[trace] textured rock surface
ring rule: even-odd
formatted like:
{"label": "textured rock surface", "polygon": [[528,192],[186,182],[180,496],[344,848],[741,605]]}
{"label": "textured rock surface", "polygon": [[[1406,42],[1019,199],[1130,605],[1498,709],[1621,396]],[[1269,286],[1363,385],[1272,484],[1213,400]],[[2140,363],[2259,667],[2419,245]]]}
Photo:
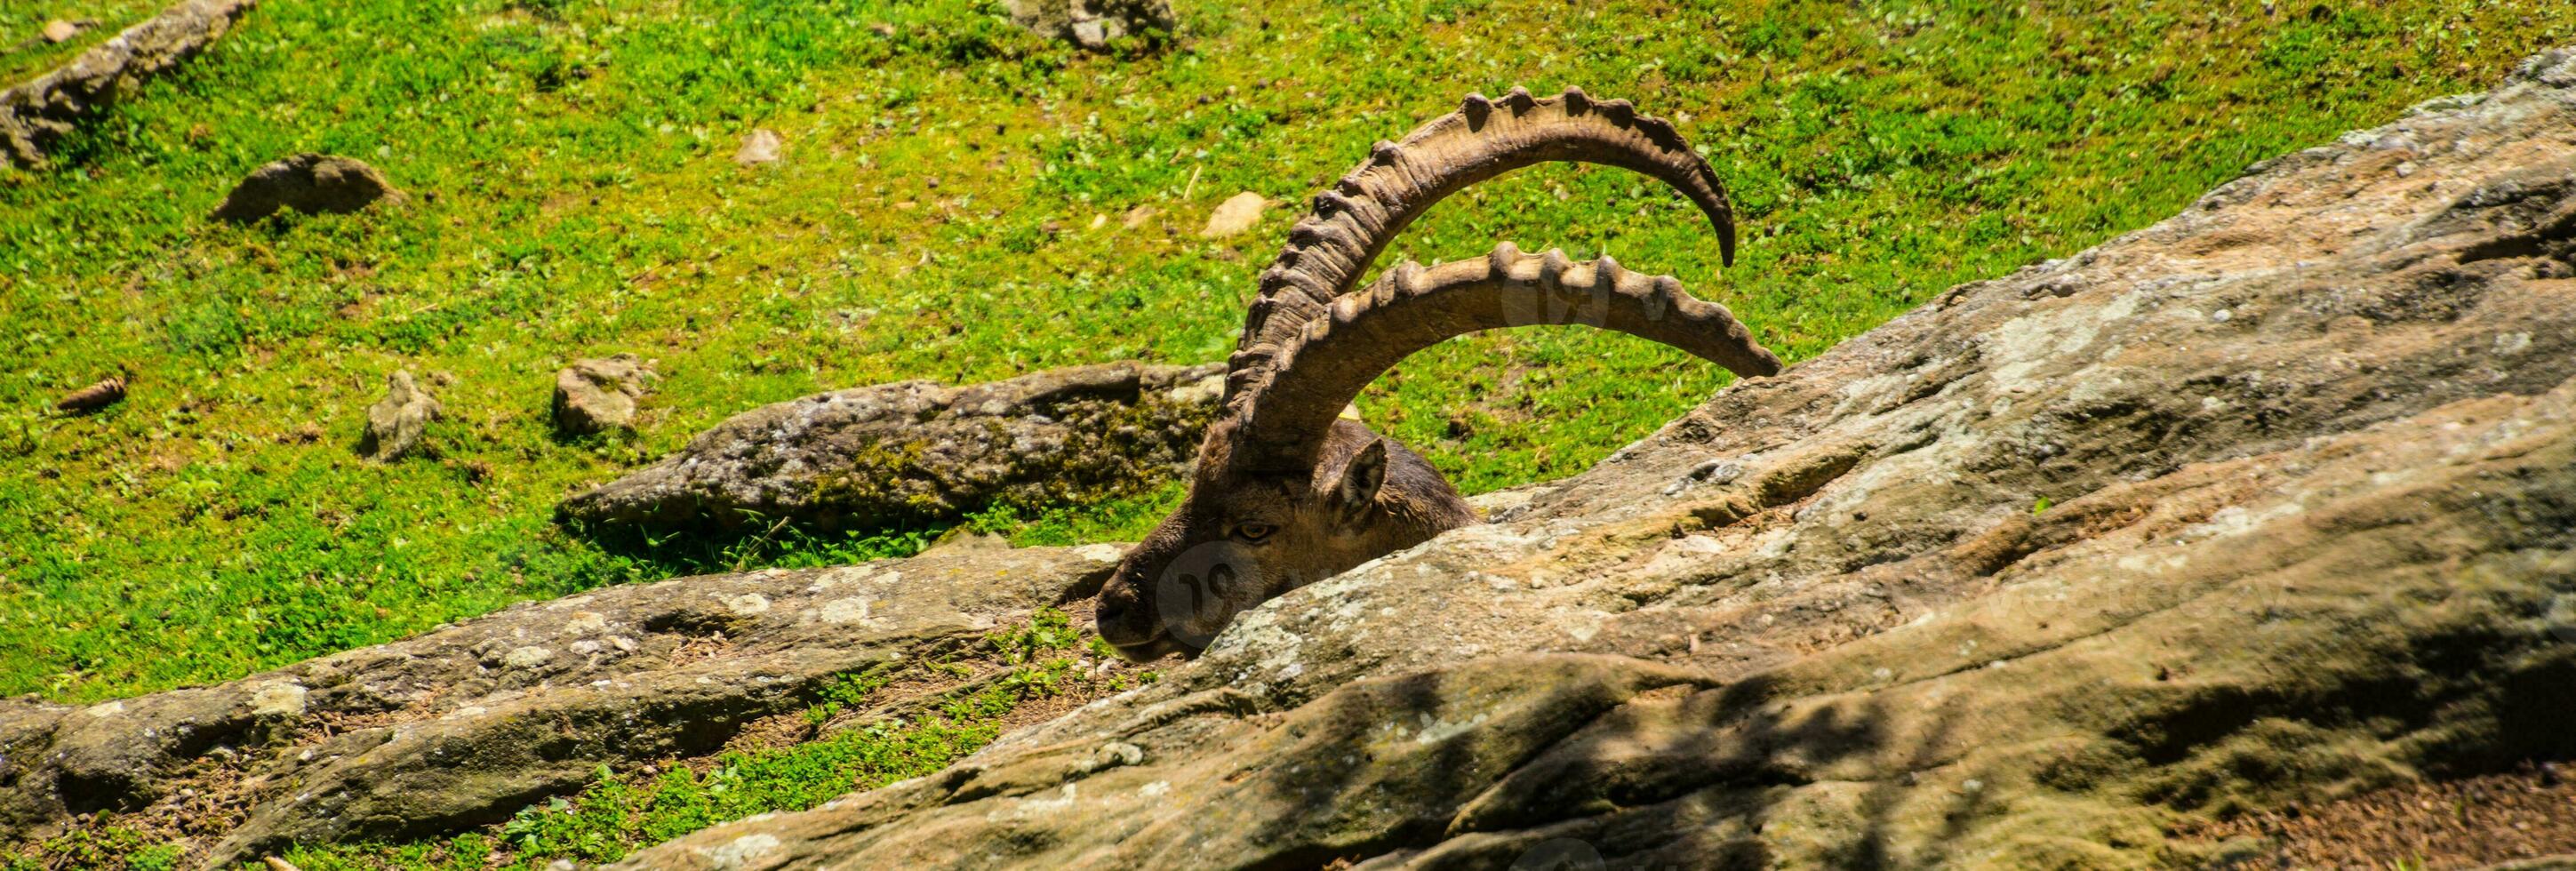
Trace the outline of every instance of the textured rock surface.
{"label": "textured rock surface", "polygon": [[124,31],[79,56],[68,65],[0,93],[0,156],[20,167],[40,166],[47,158],[46,149],[73,130],[76,123],[135,90],[144,80],[169,70],[206,49],[256,4],[256,0],[182,0],[153,18]]}
{"label": "textured rock surface", "polygon": [[377,460],[389,462],[410,454],[418,448],[426,433],[427,425],[441,416],[442,408],[435,398],[419,386],[409,370],[400,370],[388,376],[388,391],[385,397],[369,407],[367,424],[359,449],[360,453]]}
{"label": "textured rock surface", "polygon": [[1070,549],[961,549],[846,568],[711,576],[624,587],[514,608],[405,641],[317,659],[237,681],[78,708],[0,700],[0,832],[39,837],[80,813],[118,810],[129,824],[154,820],[194,846],[193,864],[228,867],[294,840],[317,841],[436,833],[501,820],[534,801],[579,789],[603,763],[620,767],[714,752],[752,721],[811,704],[818,683],[839,673],[929,653],[1098,586],[1120,548],[1097,545]]}
{"label": "textured rock surface", "polygon": [[958,516],[1001,498],[1037,505],[1142,486],[1192,457],[1221,390],[1221,365],[1193,367],[1138,366],[1124,363],[1046,371],[999,382],[951,388],[922,380],[844,390],[767,406],[729,418],[672,457],[564,503],[561,515],[582,521],[666,528],[742,523],[748,512],[828,527],[860,527]]}
{"label": "textured rock surface", "polygon": [[[2143,867],[2265,856],[2264,843],[2178,841],[2168,830],[2224,812],[2576,751],[2576,394],[2576,52],[2537,57],[2493,95],[2432,102],[2392,125],[2263,164],[2159,225],[1998,280],[1972,283],[1775,378],[1746,382],[1585,474],[1535,491],[1492,524],[1460,530],[1251,610],[1164,682],[1013,735],[946,771],[800,812],[719,826],[629,858],[631,867],[1291,867],[1499,868],[1522,858],[1601,858],[1614,867]],[[1081,764],[1115,743],[1122,765]]]}
{"label": "textured rock surface", "polygon": [[381,200],[399,201],[404,197],[374,167],[352,158],[308,153],[295,155],[266,164],[246,176],[214,211],[213,218],[234,222],[248,222],[265,218],[283,208],[306,214],[355,212]]}
{"label": "textured rock surface", "polygon": [[1171,32],[1177,27],[1177,20],[1167,0],[1009,0],[1006,4],[1014,24],[1039,35],[1068,42],[1095,51],[1108,48],[1111,40],[1154,32]]}
{"label": "textured rock surface", "polygon": [[650,365],[631,354],[620,353],[610,357],[579,360],[557,373],[551,408],[556,430],[567,435],[582,435],[632,427],[638,401],[659,378]]}

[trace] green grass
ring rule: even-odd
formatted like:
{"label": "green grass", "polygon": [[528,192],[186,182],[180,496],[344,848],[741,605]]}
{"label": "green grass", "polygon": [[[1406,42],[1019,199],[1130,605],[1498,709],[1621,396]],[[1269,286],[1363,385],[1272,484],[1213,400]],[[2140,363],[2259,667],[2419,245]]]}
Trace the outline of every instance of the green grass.
{"label": "green grass", "polygon": [[[106,41],[120,31],[146,19],[168,4],[162,0],[13,0],[0,6],[0,88],[12,86],[57,68],[89,48]],[[44,26],[54,20],[96,22],[73,39],[57,44],[40,39]]]}
{"label": "green grass", "polygon": [[[1733,187],[1748,235],[1739,265],[1721,276],[1713,243],[1682,201],[1617,170],[1542,168],[1485,186],[1436,210],[1393,247],[1415,259],[1474,257],[1500,238],[1673,274],[1737,312],[1786,357],[1808,357],[1957,283],[2071,251],[2168,214],[2250,162],[2385,120],[2413,100],[2488,86],[2518,56],[2576,35],[2554,0],[2280,3],[2192,0],[2099,4],[1806,0],[1565,4],[1437,0],[1273,6],[1184,2],[1178,48],[1097,58],[1012,32],[992,4],[965,0],[267,1],[216,49],[64,142],[58,167],[0,178],[0,692],[85,701],[230,678],[539,597],[683,572],[906,552],[935,529],[601,544],[549,524],[558,499],[673,449],[726,414],[818,390],[917,377],[962,381],[1127,357],[1199,363],[1229,350],[1245,297],[1294,214],[1276,209],[1254,234],[1211,244],[1192,235],[1209,207],[1241,189],[1292,202],[1467,92],[1577,85],[1676,119]],[[1383,377],[1361,404],[1373,424],[1426,453],[1470,492],[1570,474],[1705,398],[1725,378],[1666,349],[1622,337],[1556,329],[1446,343]],[[203,219],[234,179],[266,160],[306,149],[369,159],[415,196],[403,207],[234,228]],[[664,379],[631,439],[555,441],[545,418],[550,373],[574,358],[622,351],[659,359]],[[428,457],[375,466],[350,452],[386,372],[405,367],[449,381]],[[1033,542],[1133,537],[1176,492],[1113,506],[1016,506],[973,521]],[[93,417],[52,417],[49,402],[124,365],[135,371],[132,401]],[[726,159],[754,125],[787,135],[786,163],[747,171]],[[1115,215],[1155,207],[1172,229],[1124,230]]]}

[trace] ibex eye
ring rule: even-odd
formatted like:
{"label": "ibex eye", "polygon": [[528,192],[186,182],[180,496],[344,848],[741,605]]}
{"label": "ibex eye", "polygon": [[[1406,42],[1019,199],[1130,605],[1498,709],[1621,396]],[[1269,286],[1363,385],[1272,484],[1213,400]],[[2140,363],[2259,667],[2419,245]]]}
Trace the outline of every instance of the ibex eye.
{"label": "ibex eye", "polygon": [[1236,536],[1248,541],[1259,541],[1271,535],[1276,529],[1275,525],[1263,523],[1244,523],[1236,526],[1234,531]]}

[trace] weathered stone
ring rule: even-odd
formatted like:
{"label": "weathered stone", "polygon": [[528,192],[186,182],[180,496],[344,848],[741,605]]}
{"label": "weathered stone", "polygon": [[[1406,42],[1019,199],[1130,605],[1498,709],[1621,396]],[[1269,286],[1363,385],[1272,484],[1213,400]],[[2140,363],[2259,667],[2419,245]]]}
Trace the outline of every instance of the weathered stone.
{"label": "weathered stone", "polygon": [[1007,5],[1013,24],[1040,36],[1069,42],[1086,49],[1097,51],[1109,48],[1113,40],[1128,36],[1171,32],[1177,28],[1177,20],[1167,0],[1008,0]]}
{"label": "weathered stone", "polygon": [[1270,201],[1256,193],[1246,191],[1239,193],[1220,203],[1210,214],[1199,235],[1205,238],[1223,238],[1242,234],[1257,226]]}
{"label": "weathered stone", "polygon": [[750,517],[785,518],[827,528],[862,528],[958,517],[999,500],[1041,505],[1146,487],[1192,457],[1217,400],[1207,384],[1223,367],[1140,366],[1123,363],[1052,370],[998,382],[954,388],[916,381],[837,391],[755,409],[728,419],[670,458],[566,502],[558,513],[571,520],[663,528],[740,524]]}
{"label": "weathered stone", "polygon": [[70,41],[97,24],[94,20],[71,21],[55,19],[47,22],[40,31],[40,36],[45,42],[57,44]]}
{"label": "weathered stone", "polygon": [[754,166],[779,161],[783,155],[784,139],[778,132],[767,128],[756,128],[744,136],[732,160],[738,164],[745,166]]}
{"label": "weathered stone", "polygon": [[[236,820],[192,844],[191,867],[231,867],[294,843],[431,834],[502,820],[534,801],[580,789],[604,763],[622,768],[715,752],[756,719],[801,710],[832,676],[869,666],[927,656],[1070,596],[1089,595],[1114,563],[1118,547],[957,551],[841,568],[718,575],[612,588],[547,603],[527,603],[404,641],[325,657],[220,685],[178,690],[82,708],[0,700],[0,828],[12,839],[59,831],[77,814],[109,809],[152,819],[211,805]],[[831,619],[851,602],[864,602],[863,619]],[[751,598],[765,606],[749,614],[737,604]]]}
{"label": "weathered stone", "polygon": [[399,201],[405,196],[372,167],[353,158],[307,153],[288,157],[259,167],[242,180],[211,215],[218,220],[240,223],[263,219],[283,208],[306,214],[355,212],[381,200]]}
{"label": "weathered stone", "polygon": [[[52,72],[0,92],[0,158],[22,168],[44,164],[48,148],[75,129],[75,124],[138,89],[143,81],[171,69],[204,50],[256,4],[256,0],[182,0],[154,17],[122,32]],[[56,29],[48,27],[46,37],[52,39]]]}
{"label": "weathered stone", "polygon": [[552,415],[557,431],[569,435],[584,435],[632,427],[638,400],[649,391],[658,378],[651,365],[630,354],[620,353],[604,359],[582,359],[557,373],[552,403]]}
{"label": "weathered stone", "polygon": [[388,376],[388,395],[368,408],[368,423],[359,449],[360,453],[377,460],[389,462],[410,454],[418,448],[424,437],[427,425],[439,417],[442,410],[436,399],[418,385],[409,370],[399,370]]}
{"label": "weathered stone", "polygon": [[2530,62],[2496,93],[2432,103],[2390,126],[2263,164],[2161,224],[1996,280],[1971,283],[1776,377],[1744,382],[1586,473],[1495,506],[1498,523],[1462,529],[1245,612],[1198,658],[1152,686],[1012,735],[946,771],[797,812],[722,825],[628,857],[625,867],[1226,867],[1489,868],[1597,858],[1610,867],[2191,867],[2223,852],[2167,834],[2187,822],[2385,783],[2576,754],[2576,386],[2576,73],[2576,52]]}

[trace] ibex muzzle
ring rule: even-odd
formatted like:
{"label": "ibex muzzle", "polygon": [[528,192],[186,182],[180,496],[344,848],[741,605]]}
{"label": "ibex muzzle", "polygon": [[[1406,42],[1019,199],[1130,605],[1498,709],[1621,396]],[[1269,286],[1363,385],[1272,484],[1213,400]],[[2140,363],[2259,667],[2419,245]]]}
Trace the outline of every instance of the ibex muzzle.
{"label": "ibex muzzle", "polygon": [[1470,95],[1460,111],[1425,124],[1400,143],[1380,143],[1366,161],[1315,198],[1315,210],[1292,229],[1289,244],[1264,274],[1228,374],[1226,415],[1207,432],[1185,503],[1122,560],[1100,597],[1099,632],[1126,656],[1139,661],[1200,650],[1241,610],[1478,520],[1452,486],[1422,458],[1341,414],[1366,385],[1406,356],[1449,338],[1492,328],[1577,323],[1624,332],[1684,349],[1742,375],[1773,375],[1781,366],[1724,307],[1694,298],[1675,279],[1630,273],[1608,258],[1578,263],[1553,250],[1533,258],[1505,242],[1483,257],[1428,267],[1402,262],[1364,292],[1350,292],[1383,246],[1431,204],[1476,182],[1536,163],[1560,159],[1620,166],[1658,178],[1685,193],[1709,218],[1719,232],[1722,260],[1731,263],[1735,243],[1731,210],[1721,183],[1667,122],[1638,115],[1626,101],[1595,102],[1578,90],[1540,100],[1517,88],[1499,101]]}

